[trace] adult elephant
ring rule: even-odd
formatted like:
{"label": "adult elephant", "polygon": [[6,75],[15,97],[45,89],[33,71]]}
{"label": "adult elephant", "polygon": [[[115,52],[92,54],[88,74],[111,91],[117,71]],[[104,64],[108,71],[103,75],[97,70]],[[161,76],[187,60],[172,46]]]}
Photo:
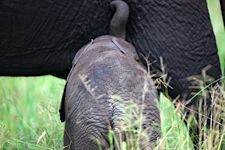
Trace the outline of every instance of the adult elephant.
{"label": "adult elephant", "polygon": [[[24,76],[43,75],[50,74],[62,78],[66,78],[71,67],[72,61],[79,48],[90,41],[91,39],[104,34],[108,34],[109,23],[113,13],[110,9],[110,0],[44,0],[32,1],[28,0],[10,1],[5,0],[0,2],[0,75],[15,76]],[[127,27],[126,39],[134,45],[144,64],[145,62],[144,57],[148,57],[153,71],[161,71],[160,58],[163,57],[163,62],[166,66],[166,71],[171,79],[169,93],[172,99],[179,95],[186,96],[180,98],[190,98],[192,89],[188,88],[192,83],[186,78],[193,75],[200,75],[203,68],[209,65],[212,67],[207,71],[207,74],[217,79],[221,74],[215,41],[215,38],[213,33],[205,0],[164,0],[160,1],[156,0],[125,0],[128,4],[130,8],[130,16]]]}

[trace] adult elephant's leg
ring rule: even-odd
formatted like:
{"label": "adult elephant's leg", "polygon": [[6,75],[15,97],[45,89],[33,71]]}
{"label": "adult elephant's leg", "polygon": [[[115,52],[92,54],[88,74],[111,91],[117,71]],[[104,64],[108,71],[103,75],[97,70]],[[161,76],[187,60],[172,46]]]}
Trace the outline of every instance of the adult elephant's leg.
{"label": "adult elephant's leg", "polygon": [[[179,96],[179,100],[188,100],[193,96],[191,92],[196,92],[200,90],[191,88],[192,85],[198,85],[194,81],[187,78],[192,77],[200,77],[204,68],[208,66],[210,67],[205,73],[215,79],[219,79],[221,74],[220,67],[215,40],[207,8],[206,1],[186,0],[167,0],[163,1],[151,0],[145,0],[140,2],[131,2],[130,5],[131,10],[130,19],[128,25],[128,40],[133,43],[140,55],[142,54],[150,60],[152,70],[157,71],[161,71],[160,60],[161,56],[165,65],[168,78],[171,78],[169,94],[173,99]],[[196,99],[188,106],[195,105]]]}
{"label": "adult elephant's leg", "polygon": [[43,0],[35,1],[21,0],[17,2],[13,1],[4,1],[0,2],[0,20],[1,24],[0,29],[0,75],[17,76],[23,75],[23,76],[51,74],[65,79],[71,67],[71,63],[74,56],[79,48],[97,36],[108,33],[110,19],[112,12],[110,14],[110,0],[95,0],[91,1],[87,0],[53,0]]}
{"label": "adult elephant's leg", "polygon": [[192,82],[188,80],[188,77],[195,75],[201,75],[203,69],[208,66],[212,66],[205,72],[215,79],[219,79],[221,74],[215,39],[210,21],[206,3],[205,1],[185,0],[182,1],[178,0],[169,0],[160,2],[156,0],[145,0],[141,2],[130,2],[131,13],[128,25],[128,40],[134,44],[139,54],[143,54],[145,57],[149,56],[150,63],[152,63],[150,67],[155,71],[161,70],[160,61],[161,56],[166,67],[166,71],[171,79],[169,91],[169,95],[174,98],[181,94],[181,99],[187,99],[193,96],[191,93],[195,89],[191,89]]}

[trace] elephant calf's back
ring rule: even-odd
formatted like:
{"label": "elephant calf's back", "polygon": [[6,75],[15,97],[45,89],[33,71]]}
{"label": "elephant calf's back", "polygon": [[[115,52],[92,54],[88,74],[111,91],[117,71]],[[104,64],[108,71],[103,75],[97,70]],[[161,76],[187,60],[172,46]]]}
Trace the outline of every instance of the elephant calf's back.
{"label": "elephant calf's back", "polygon": [[[99,56],[91,57],[83,68],[85,59],[81,59],[72,72],[68,81],[66,97],[66,112],[67,116],[66,127],[67,132],[69,132],[76,147],[91,148],[88,146],[92,145],[92,149],[96,139],[100,140],[104,147],[108,147],[108,129],[111,128],[119,134],[120,131],[114,129],[121,129],[121,121],[118,121],[118,117],[125,116],[124,112],[121,111],[120,106],[118,106],[118,100],[112,99],[111,96],[118,95],[123,99],[120,103],[124,103],[123,107],[129,107],[131,99],[140,109],[143,108],[143,113],[146,117],[143,121],[143,128],[147,128],[150,140],[153,144],[160,135],[159,130],[160,119],[159,110],[157,104],[157,94],[152,80],[148,76],[146,71],[134,60],[118,51],[112,51],[102,52]],[[125,110],[127,108],[121,108]]]}

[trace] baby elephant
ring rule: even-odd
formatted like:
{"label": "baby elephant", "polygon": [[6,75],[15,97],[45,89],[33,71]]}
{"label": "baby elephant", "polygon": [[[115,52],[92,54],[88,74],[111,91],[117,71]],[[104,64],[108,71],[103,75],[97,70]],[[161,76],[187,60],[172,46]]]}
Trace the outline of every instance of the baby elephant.
{"label": "baby elephant", "polygon": [[[133,46],[124,40],[125,36],[125,28],[129,11],[127,4],[125,2],[117,0],[112,2],[111,6],[116,9],[115,15],[113,17],[110,26],[110,35],[101,36],[93,40],[88,44],[79,50],[74,59],[73,66],[67,79],[67,82],[65,87],[60,111],[61,121],[65,121],[64,146],[68,149],[97,150],[101,147],[102,149],[106,149],[110,146],[108,137],[109,129],[113,130],[116,137],[120,142],[129,138],[123,130],[125,119],[122,117],[128,114],[124,110],[130,107],[131,101],[136,104],[135,110],[140,107],[140,116],[136,116],[136,120],[143,117],[141,124],[147,140],[147,144],[143,142],[140,146],[143,149],[151,149],[155,142],[160,136],[160,113],[157,104],[158,96],[153,82],[148,74],[138,62],[138,56]],[[121,100],[112,98],[113,95],[119,95]],[[135,126],[133,130],[137,130],[140,126]],[[114,147],[119,150],[120,144]],[[132,111],[127,115],[135,115]],[[125,103],[126,108],[119,104]],[[124,12],[124,15],[119,14]],[[135,117],[133,117],[134,121],[135,123]]]}

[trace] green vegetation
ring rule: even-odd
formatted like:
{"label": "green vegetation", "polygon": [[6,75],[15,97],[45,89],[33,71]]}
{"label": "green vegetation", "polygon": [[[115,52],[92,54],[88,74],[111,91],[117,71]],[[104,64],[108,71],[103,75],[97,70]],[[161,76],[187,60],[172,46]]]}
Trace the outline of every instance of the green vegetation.
{"label": "green vegetation", "polygon": [[213,27],[213,31],[216,39],[216,43],[218,48],[218,53],[220,61],[222,73],[224,77],[225,73],[224,71],[225,63],[225,33],[224,24],[220,7],[220,1],[218,0],[207,0],[208,8],[211,21]]}
{"label": "green vegetation", "polygon": [[8,149],[6,150],[15,149],[54,149],[62,149],[63,145],[63,136],[64,124],[60,122],[58,110],[60,105],[61,97],[65,81],[48,76],[49,77],[31,77],[27,78],[23,77],[18,78],[6,77],[0,77],[0,149]]}
{"label": "green vegetation", "polygon": [[[49,76],[45,77],[32,77],[26,78],[22,77],[18,78],[0,77],[0,115],[0,149],[62,149],[63,145],[63,132],[64,124],[60,122],[58,110],[60,105],[61,97],[65,81],[52,77]],[[162,120],[162,138],[159,142],[157,149],[163,150],[166,149],[193,149],[193,144],[190,139],[188,131],[179,114],[170,101],[162,95],[159,96],[161,101],[160,105]],[[220,133],[216,130],[208,130],[206,134],[209,138],[206,143],[206,148],[215,145],[211,142],[216,141],[217,147],[222,146],[222,138],[225,134],[224,130]],[[224,114],[217,114],[218,118],[223,115],[224,118]],[[218,129],[217,122],[214,126]],[[126,143],[122,144],[126,147]],[[225,107],[224,105],[220,110]]]}
{"label": "green vegetation", "polygon": [[178,149],[192,150],[193,148],[193,144],[189,135],[189,132],[186,125],[185,126],[183,119],[178,115],[177,108],[176,110],[174,106],[162,93],[160,96],[160,104],[161,118],[161,122],[162,138],[157,148],[156,149],[164,150],[164,149],[168,150],[171,149],[171,150],[175,149],[179,150]]}

